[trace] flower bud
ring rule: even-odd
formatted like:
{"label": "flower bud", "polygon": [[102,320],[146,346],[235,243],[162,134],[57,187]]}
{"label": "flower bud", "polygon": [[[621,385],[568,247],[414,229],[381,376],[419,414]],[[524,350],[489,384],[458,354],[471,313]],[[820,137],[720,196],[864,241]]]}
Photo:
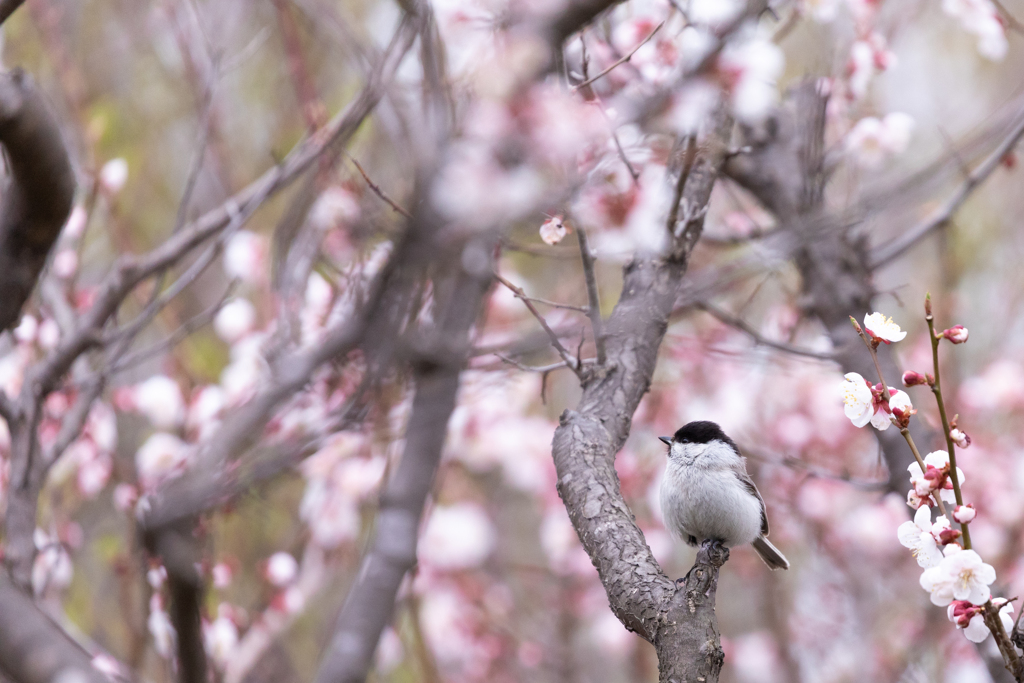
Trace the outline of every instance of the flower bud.
{"label": "flower bud", "polygon": [[966,524],[971,522],[976,516],[976,512],[972,504],[965,505],[957,505],[953,513],[954,520],[961,524]]}
{"label": "flower bud", "polygon": [[949,436],[954,443],[961,448],[967,448],[971,443],[971,438],[964,432],[958,428],[955,427],[950,430]]}
{"label": "flower bud", "polygon": [[908,493],[907,502],[908,506],[916,510],[923,506],[932,506],[932,501],[931,496],[927,494],[923,496],[919,495],[915,489],[911,489]]}
{"label": "flower bud", "polygon": [[961,325],[956,325],[943,331],[941,336],[945,338],[954,344],[960,344],[967,341],[969,333],[967,329]]}
{"label": "flower bud", "polygon": [[903,374],[902,380],[905,387],[909,387],[926,384],[927,380],[925,376],[913,371],[908,371]]}
{"label": "flower bud", "polygon": [[932,312],[930,293],[927,293],[926,295],[924,307],[925,308],[926,316],[931,316]]}
{"label": "flower bud", "polygon": [[940,545],[947,545],[953,543],[962,535],[962,531],[951,529],[943,529],[939,534],[937,539]]}

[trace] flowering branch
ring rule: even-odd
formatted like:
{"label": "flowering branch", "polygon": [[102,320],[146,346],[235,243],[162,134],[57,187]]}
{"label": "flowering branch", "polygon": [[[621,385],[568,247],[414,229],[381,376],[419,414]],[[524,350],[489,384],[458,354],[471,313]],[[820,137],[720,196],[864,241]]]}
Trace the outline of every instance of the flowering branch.
{"label": "flowering branch", "polygon": [[[926,320],[928,327],[932,353],[934,375],[930,384],[938,406],[949,457],[950,467],[950,476],[957,506],[964,506],[963,498],[957,473],[955,448],[941,390],[939,361],[938,356],[938,345],[943,335],[936,336],[934,329],[934,320],[931,309],[930,294],[927,294],[925,302]],[[971,540],[968,526],[969,520],[960,522],[964,540],[964,548],[971,549]]]}

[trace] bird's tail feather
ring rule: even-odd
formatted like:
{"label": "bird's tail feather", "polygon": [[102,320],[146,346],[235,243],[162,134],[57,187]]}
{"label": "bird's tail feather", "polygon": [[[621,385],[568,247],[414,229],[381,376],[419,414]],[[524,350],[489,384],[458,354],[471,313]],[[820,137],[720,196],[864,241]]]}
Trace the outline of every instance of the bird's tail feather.
{"label": "bird's tail feather", "polygon": [[790,565],[785,556],[772,544],[763,536],[759,536],[753,541],[752,545],[757,554],[771,570],[784,569],[789,569]]}

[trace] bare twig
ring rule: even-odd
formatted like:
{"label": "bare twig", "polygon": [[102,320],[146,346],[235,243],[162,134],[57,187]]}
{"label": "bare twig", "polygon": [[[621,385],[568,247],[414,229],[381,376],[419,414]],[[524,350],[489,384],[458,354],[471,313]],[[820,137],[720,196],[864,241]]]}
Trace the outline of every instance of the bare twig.
{"label": "bare twig", "polygon": [[577,365],[577,361],[561,342],[558,336],[550,327],[544,318],[533,305],[531,300],[522,289],[511,283],[496,272],[494,276],[496,280],[511,290],[524,304],[530,312],[538,321],[548,336],[552,345],[566,364],[582,379],[583,377],[582,369]]}
{"label": "bare twig", "polygon": [[347,154],[348,158],[355,166],[363,178],[369,188],[382,200],[386,203],[396,212],[407,218],[411,218],[410,213],[396,203],[387,196],[380,187],[373,182],[359,163],[351,154]]}
{"label": "bare twig", "polygon": [[589,309],[586,307],[561,303],[537,297],[526,296],[522,289],[515,286],[503,278],[497,278],[498,282],[514,293],[518,298],[556,308],[575,311],[583,313],[588,313]]}
{"label": "bare twig", "polygon": [[636,52],[654,37],[654,35],[665,25],[664,19],[638,44],[628,53],[599,73],[572,87],[572,92],[576,92],[584,87],[588,86],[608,74],[614,69],[624,63],[629,62]]}
{"label": "bare twig", "polygon": [[596,279],[593,254],[590,250],[586,232],[582,227],[577,227],[577,234],[588,295],[589,305],[587,312],[591,322],[595,341],[598,365],[604,365],[607,361],[598,288]]}
{"label": "bare twig", "polygon": [[825,361],[835,361],[835,354],[818,352],[800,348],[786,343],[773,341],[765,337],[743,320],[708,302],[696,303],[696,307],[707,312],[720,321],[743,332],[752,338],[758,344],[789,353]]}
{"label": "bare twig", "polygon": [[[495,356],[499,358],[502,362],[506,363],[524,371],[531,372],[547,373],[562,368],[571,368],[572,366],[563,361],[543,366],[529,366],[521,363],[503,354],[496,353]],[[580,363],[585,366],[597,363],[597,359],[581,359]]]}

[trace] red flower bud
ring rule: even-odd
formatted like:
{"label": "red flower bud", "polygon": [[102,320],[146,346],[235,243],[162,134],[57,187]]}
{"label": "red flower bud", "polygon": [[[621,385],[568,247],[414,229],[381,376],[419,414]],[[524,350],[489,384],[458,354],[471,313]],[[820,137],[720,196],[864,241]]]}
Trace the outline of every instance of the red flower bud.
{"label": "red flower bud", "polygon": [[969,333],[967,329],[961,325],[956,325],[943,331],[941,336],[945,338],[954,344],[960,344],[967,341]]}
{"label": "red flower bud", "polygon": [[902,380],[905,387],[909,387],[926,384],[927,382],[926,377],[914,371],[908,371],[903,374]]}

